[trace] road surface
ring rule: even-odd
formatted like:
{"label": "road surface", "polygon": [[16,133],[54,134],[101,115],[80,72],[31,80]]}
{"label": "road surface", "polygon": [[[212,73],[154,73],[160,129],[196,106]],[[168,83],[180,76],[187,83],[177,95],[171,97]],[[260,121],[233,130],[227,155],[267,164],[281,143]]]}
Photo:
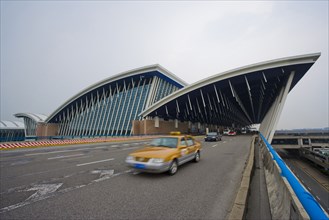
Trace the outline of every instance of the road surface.
{"label": "road surface", "polygon": [[0,152],[1,178],[1,188],[0,219],[132,219],[225,219],[229,214],[241,180],[242,174],[249,152],[252,136],[242,136],[230,137],[224,136],[222,141],[202,143],[201,161],[197,163],[191,162],[179,167],[177,175],[137,173],[126,166],[124,160],[128,153],[143,146],[146,141],[109,143],[28,149],[20,149]]}

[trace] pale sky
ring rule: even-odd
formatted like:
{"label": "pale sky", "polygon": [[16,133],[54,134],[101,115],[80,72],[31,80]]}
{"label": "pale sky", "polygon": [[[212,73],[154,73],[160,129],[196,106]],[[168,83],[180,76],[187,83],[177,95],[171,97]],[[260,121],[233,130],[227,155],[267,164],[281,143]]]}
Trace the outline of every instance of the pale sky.
{"label": "pale sky", "polygon": [[13,114],[27,112],[49,115],[67,100],[88,86],[118,73],[156,63],[161,65],[188,83],[192,83],[218,73],[255,63],[290,56],[321,52],[321,57],[289,94],[277,128],[281,129],[329,127],[328,54],[328,1],[212,1],[208,2],[204,1],[117,1],[1,1],[1,81],[0,120],[18,120]]}

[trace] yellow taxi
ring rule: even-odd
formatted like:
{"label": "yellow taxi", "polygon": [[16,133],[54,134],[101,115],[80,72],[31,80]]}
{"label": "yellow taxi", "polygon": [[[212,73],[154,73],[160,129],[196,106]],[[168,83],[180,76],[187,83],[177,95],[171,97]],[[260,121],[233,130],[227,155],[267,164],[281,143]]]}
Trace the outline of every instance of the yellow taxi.
{"label": "yellow taxi", "polygon": [[169,175],[173,175],[178,171],[178,166],[190,161],[199,162],[200,158],[200,154],[201,144],[197,141],[191,136],[187,135],[181,135],[177,133],[171,133],[171,136],[165,136],[153,139],[148,146],[130,153],[127,157],[125,161],[127,165],[137,170],[144,172],[159,173],[168,171]]}

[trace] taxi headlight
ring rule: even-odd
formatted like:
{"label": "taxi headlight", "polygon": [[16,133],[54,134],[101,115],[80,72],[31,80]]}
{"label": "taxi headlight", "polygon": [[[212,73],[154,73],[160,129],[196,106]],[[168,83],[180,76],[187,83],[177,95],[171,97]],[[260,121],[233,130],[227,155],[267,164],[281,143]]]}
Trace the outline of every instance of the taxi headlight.
{"label": "taxi headlight", "polygon": [[134,157],[132,156],[127,156],[126,160],[129,161],[134,160]]}
{"label": "taxi headlight", "polygon": [[163,163],[164,161],[164,159],[162,158],[152,158],[152,162],[155,163]]}

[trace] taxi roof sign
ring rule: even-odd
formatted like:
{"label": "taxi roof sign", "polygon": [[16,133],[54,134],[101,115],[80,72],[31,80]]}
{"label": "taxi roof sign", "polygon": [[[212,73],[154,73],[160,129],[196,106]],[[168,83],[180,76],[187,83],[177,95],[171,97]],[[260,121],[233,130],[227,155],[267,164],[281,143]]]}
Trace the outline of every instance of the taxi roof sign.
{"label": "taxi roof sign", "polygon": [[177,131],[174,131],[170,132],[170,135],[181,135],[181,132]]}

